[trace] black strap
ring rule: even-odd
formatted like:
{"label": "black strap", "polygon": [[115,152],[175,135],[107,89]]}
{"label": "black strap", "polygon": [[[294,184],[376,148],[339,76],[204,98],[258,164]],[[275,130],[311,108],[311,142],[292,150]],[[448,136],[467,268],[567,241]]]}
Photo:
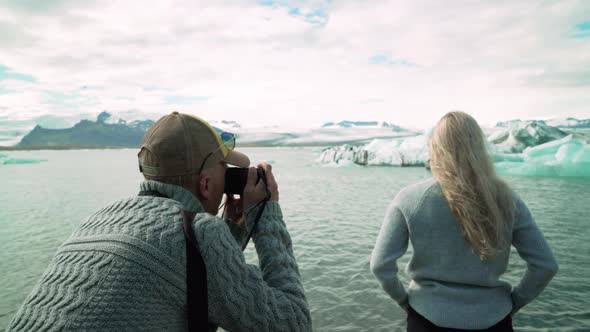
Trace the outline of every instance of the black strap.
{"label": "black strap", "polygon": [[[252,236],[263,213],[267,203],[270,199],[271,197],[271,193],[268,187],[266,176],[263,177],[258,180],[262,180],[265,186],[266,195],[265,199],[258,203],[254,208],[255,209],[259,206],[261,206],[255,218],[254,224],[248,233],[246,237],[245,241],[242,245],[242,251],[244,251],[248,245],[249,241]],[[258,184],[258,182],[255,183]]]}
{"label": "black strap", "polygon": [[[191,223],[195,216],[195,213],[181,209],[181,214],[183,218],[183,226],[186,243],[186,269],[188,323],[189,331],[205,331],[209,330],[208,311],[207,280],[206,267],[202,256],[192,230]],[[140,191],[139,196],[143,196],[168,197],[157,191]]]}
{"label": "black strap", "polygon": [[257,225],[263,213],[267,203],[268,199],[265,199],[256,205],[255,208],[261,205],[260,209],[258,211],[257,215],[256,215],[253,227],[251,228],[246,237],[245,241],[242,245],[242,251],[244,251],[248,245],[249,241],[252,236],[254,231],[257,227]]}
{"label": "black strap", "polygon": [[198,248],[198,243],[195,238],[191,226],[191,222],[196,214],[185,210],[180,210],[183,218],[186,243],[187,275],[187,296],[188,318],[189,331],[204,331],[209,328],[208,315],[208,306],[207,283],[206,267],[202,256]]}

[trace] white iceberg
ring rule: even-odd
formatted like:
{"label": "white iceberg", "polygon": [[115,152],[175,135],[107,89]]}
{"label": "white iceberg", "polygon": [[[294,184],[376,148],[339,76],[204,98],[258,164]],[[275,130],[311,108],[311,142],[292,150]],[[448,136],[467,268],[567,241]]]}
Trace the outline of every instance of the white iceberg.
{"label": "white iceberg", "polygon": [[[504,175],[533,176],[560,177],[590,177],[590,145],[587,137],[577,134],[571,134],[562,138],[538,145],[525,148],[522,153],[504,153],[504,148],[491,145],[489,151],[493,158],[497,172]],[[332,166],[347,166],[353,163],[368,166],[378,165],[401,166],[428,166],[429,152],[426,136],[420,135],[396,140],[374,140],[365,145],[359,146],[346,145],[324,148],[320,154],[319,161]],[[531,134],[529,139],[538,139],[544,135]],[[526,135],[514,135],[521,137]]]}
{"label": "white iceberg", "polygon": [[339,146],[331,147],[326,148],[321,151],[320,156],[318,160],[321,163],[327,164],[331,166],[340,165],[350,165],[350,163],[353,163],[361,165],[366,165],[365,161],[365,154],[362,150],[363,146],[353,146],[347,144]]}
{"label": "white iceberg", "polygon": [[426,136],[420,135],[401,139],[389,140],[376,139],[365,145],[361,146],[357,146],[345,145],[325,148],[320,154],[319,161],[323,163],[332,163],[339,164],[343,162],[353,162],[360,165],[381,166],[381,165],[396,166],[425,166],[429,158],[429,154]]}
{"label": "white iceberg", "polygon": [[365,146],[367,153],[367,165],[384,165],[407,166],[425,166],[429,159],[429,150],[427,142],[427,136],[420,135],[399,140],[388,141],[380,140],[374,140]]}

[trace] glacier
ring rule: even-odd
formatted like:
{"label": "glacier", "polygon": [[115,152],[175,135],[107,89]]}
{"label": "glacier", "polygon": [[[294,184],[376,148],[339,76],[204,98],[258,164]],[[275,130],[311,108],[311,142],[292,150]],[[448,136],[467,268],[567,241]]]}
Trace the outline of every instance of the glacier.
{"label": "glacier", "polygon": [[[493,129],[487,138],[489,145],[489,152],[492,156],[498,173],[504,175],[554,177],[590,177],[590,137],[577,133],[567,133],[557,128],[533,121],[527,122],[523,121]],[[348,166],[352,163],[359,165],[370,166],[384,165],[405,167],[420,166],[429,166],[428,134],[394,139],[376,139],[365,145],[355,146],[349,144],[324,148],[320,153],[318,162],[331,166]]]}
{"label": "glacier", "polygon": [[[341,127],[329,126],[325,126],[321,128],[285,128],[269,127],[247,128],[233,131],[237,136],[238,145],[289,146],[319,146],[343,144],[365,144],[375,139],[390,139],[410,136],[414,136],[417,134],[411,131],[397,130],[384,126],[367,126],[363,127],[359,126]],[[222,131],[227,127],[220,127]]]}

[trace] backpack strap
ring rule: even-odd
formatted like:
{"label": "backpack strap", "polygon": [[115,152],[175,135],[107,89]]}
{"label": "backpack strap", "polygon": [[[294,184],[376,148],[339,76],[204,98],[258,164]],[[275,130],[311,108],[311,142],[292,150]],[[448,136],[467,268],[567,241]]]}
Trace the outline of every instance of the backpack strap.
{"label": "backpack strap", "polygon": [[189,331],[205,331],[209,328],[208,315],[207,277],[205,264],[192,230],[191,223],[195,216],[195,213],[181,209],[184,223],[184,230],[186,242],[187,275],[187,296],[188,318]]}
{"label": "backpack strap", "polygon": [[[183,219],[183,226],[186,244],[186,274],[187,296],[187,318],[189,331],[206,331],[213,327],[209,324],[208,315],[207,278],[206,267],[191,226],[192,221],[197,213],[181,210],[181,215]],[[138,196],[149,196],[169,198],[158,191],[140,191]]]}

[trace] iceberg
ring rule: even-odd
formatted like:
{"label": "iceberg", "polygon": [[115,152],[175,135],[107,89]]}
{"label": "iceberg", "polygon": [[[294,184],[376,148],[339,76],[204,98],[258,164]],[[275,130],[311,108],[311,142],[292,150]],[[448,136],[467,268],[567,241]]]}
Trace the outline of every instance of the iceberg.
{"label": "iceberg", "polygon": [[534,147],[528,147],[520,156],[523,161],[505,160],[495,163],[498,173],[507,175],[530,176],[553,177],[590,177],[590,145],[585,137],[579,135],[571,134],[563,138]]}
{"label": "iceberg", "polygon": [[39,163],[44,161],[46,161],[42,159],[26,158],[12,158],[6,155],[2,154],[0,154],[0,165],[19,164],[32,164]]}
{"label": "iceberg", "polygon": [[547,124],[554,127],[565,128],[590,128],[590,119],[579,119],[568,117],[566,118],[555,118],[543,121]]}
{"label": "iceberg", "polygon": [[345,145],[324,148],[320,153],[319,162],[332,166],[339,165],[350,165],[350,163],[361,165],[368,165],[365,161],[365,153],[362,151],[363,147],[361,146],[352,146],[347,144],[343,144]]}
{"label": "iceberg", "polygon": [[[489,151],[493,158],[497,172],[504,175],[555,177],[590,177],[590,145],[588,137],[578,134],[571,134],[564,137],[534,146],[528,146],[520,153],[513,153],[505,152],[506,145],[498,147],[492,144]],[[368,166],[386,165],[391,166],[428,166],[429,154],[427,136],[423,135],[390,140],[376,139],[365,145],[358,146],[346,145],[325,148],[320,152],[319,162],[341,167],[353,164]],[[542,141],[554,136],[538,134],[542,131],[535,131],[528,139]],[[508,131],[505,135],[509,137],[513,134]],[[526,137],[522,135],[512,135],[512,137]],[[558,132],[552,132],[558,136],[562,136]]]}
{"label": "iceberg", "polygon": [[524,157],[520,154],[499,153],[492,153],[494,162],[524,162]]}
{"label": "iceberg", "polygon": [[563,138],[568,134],[557,128],[547,125],[541,121],[517,121],[519,120],[505,123],[499,123],[495,131],[487,137],[488,142],[494,146],[495,152],[506,153],[522,153],[527,147],[532,147]]}
{"label": "iceberg", "polygon": [[426,136],[421,135],[400,139],[391,140],[375,139],[363,146],[357,146],[345,145],[333,147],[328,147],[322,150],[318,161],[325,163],[332,163],[339,164],[343,162],[352,162],[359,165],[381,166],[385,165],[392,166],[400,166],[404,167],[411,166],[426,166],[429,159],[429,154]]}

